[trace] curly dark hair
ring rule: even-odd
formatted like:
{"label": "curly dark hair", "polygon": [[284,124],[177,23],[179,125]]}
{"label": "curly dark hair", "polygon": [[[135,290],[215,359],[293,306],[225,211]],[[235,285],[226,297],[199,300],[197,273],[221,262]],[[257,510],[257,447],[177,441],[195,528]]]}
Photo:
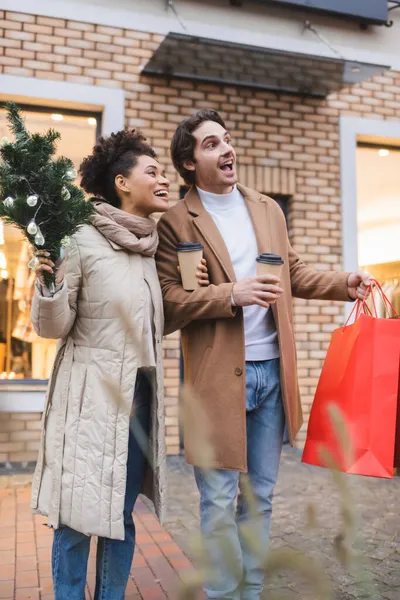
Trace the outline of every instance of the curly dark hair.
{"label": "curly dark hair", "polygon": [[171,142],[171,157],[175,168],[184,180],[186,184],[191,186],[195,184],[195,171],[188,170],[183,166],[186,161],[195,162],[194,155],[196,140],[192,134],[206,121],[212,121],[219,124],[226,130],[225,123],[217,111],[210,109],[202,109],[182,121],[177,128]]}
{"label": "curly dark hair", "polygon": [[81,185],[86,192],[100,198],[119,209],[122,204],[115,185],[115,177],[119,175],[128,176],[137,163],[138,156],[147,155],[157,160],[156,152],[146,143],[144,136],[132,129],[125,129],[106,137],[100,137],[98,143],[94,146],[92,154],[86,157],[82,162],[79,169],[81,176]]}

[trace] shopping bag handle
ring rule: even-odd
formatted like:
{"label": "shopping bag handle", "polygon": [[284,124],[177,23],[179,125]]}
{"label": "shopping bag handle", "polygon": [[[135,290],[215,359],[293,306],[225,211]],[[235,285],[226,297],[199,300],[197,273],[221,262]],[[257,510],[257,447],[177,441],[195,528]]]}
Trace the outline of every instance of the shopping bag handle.
{"label": "shopping bag handle", "polygon": [[361,315],[362,314],[368,314],[369,316],[373,316],[371,311],[368,306],[363,300],[359,299],[357,299],[353,306],[353,307],[344,325],[346,327],[349,323],[354,315],[355,315],[354,320],[355,322]]}
{"label": "shopping bag handle", "polygon": [[[390,315],[390,311],[397,319],[399,315],[393,305],[387,297],[379,281],[372,277],[370,278],[371,284],[371,295],[374,307],[376,317],[378,317],[375,301],[374,293],[374,289],[377,289],[380,296],[384,304],[387,314]],[[366,300],[364,297],[363,303],[367,308]]]}
{"label": "shopping bag handle", "polygon": [[381,285],[375,278],[371,277],[370,278],[371,283],[369,287],[373,305],[374,311],[373,313],[367,304],[367,300],[365,297],[363,300],[359,299],[356,301],[351,312],[350,313],[348,318],[346,321],[345,326],[348,325],[355,312],[355,320],[356,320],[363,314],[364,314],[378,318],[378,314],[374,294],[374,290],[377,289],[385,307],[387,314],[391,315],[390,314],[390,310],[396,318],[399,318],[399,315],[393,305],[389,300],[385,294]]}

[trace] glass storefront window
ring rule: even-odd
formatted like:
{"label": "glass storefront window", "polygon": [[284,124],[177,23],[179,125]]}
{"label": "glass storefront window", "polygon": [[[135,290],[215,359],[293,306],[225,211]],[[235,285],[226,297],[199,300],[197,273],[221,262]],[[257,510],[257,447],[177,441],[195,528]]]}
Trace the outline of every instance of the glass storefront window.
{"label": "glass storefront window", "polygon": [[400,261],[400,148],[376,145],[359,145],[357,149],[357,199],[359,264],[363,266]]}
{"label": "glass storefront window", "polygon": [[[396,310],[400,315],[400,182],[399,178],[400,166],[400,147],[396,145],[400,140],[384,140],[374,139],[373,141],[361,143],[357,149],[357,203],[358,225],[358,257],[360,266],[382,284],[384,293]],[[391,316],[391,312],[386,310],[383,302],[377,294],[370,306],[372,313],[382,317]]]}
{"label": "glass storefront window", "polygon": [[[23,238],[19,230],[0,221],[0,386],[2,381],[8,383],[12,380],[44,380],[48,379],[54,358],[56,344],[55,340],[47,340],[38,337],[31,326],[30,311],[35,274],[26,267],[31,255],[31,250],[28,243]],[[61,139],[58,145],[57,154],[69,157],[77,170],[83,158],[91,152],[100,128],[101,114],[30,106],[23,106],[27,128],[32,132],[42,133],[51,127],[61,132]],[[7,123],[4,109],[0,108],[0,138],[4,136],[12,139]]]}

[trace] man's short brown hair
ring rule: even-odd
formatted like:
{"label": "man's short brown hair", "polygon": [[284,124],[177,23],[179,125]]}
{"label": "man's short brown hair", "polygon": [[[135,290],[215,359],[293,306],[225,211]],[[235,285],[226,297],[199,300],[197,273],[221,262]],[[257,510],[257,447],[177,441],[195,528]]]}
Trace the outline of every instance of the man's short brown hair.
{"label": "man's short brown hair", "polygon": [[171,142],[171,157],[175,168],[184,180],[186,184],[191,186],[195,184],[195,171],[188,170],[183,166],[186,161],[195,162],[194,153],[196,141],[192,133],[206,121],[212,121],[219,124],[226,130],[226,125],[218,112],[212,109],[202,109],[182,121],[177,128]]}

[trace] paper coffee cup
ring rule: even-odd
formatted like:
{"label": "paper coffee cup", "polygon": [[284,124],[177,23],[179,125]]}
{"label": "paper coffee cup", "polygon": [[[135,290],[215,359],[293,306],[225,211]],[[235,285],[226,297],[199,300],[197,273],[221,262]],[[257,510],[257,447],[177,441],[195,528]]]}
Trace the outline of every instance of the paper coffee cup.
{"label": "paper coffee cup", "polygon": [[198,242],[183,242],[178,244],[176,249],[178,254],[178,258],[183,288],[187,291],[192,291],[200,287],[199,281],[196,275],[197,268],[203,257],[203,245]]}
{"label": "paper coffee cup", "polygon": [[279,255],[266,253],[263,253],[258,256],[256,260],[257,264],[257,276],[272,275],[281,278],[282,270],[284,263],[283,259]]}

